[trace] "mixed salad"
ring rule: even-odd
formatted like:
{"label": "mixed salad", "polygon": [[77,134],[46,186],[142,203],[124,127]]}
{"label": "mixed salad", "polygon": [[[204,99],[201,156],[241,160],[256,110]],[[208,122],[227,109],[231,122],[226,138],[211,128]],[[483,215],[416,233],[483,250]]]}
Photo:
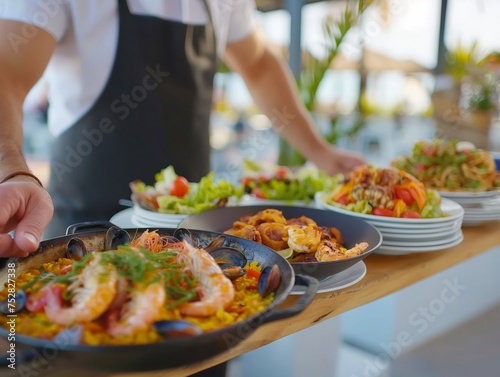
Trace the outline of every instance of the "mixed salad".
{"label": "mixed salad", "polygon": [[392,167],[388,168],[375,168],[369,165],[364,165],[352,171],[349,178],[344,184],[340,185],[329,194],[322,196],[326,203],[337,206],[341,208],[360,213],[381,216],[403,218],[436,218],[444,216],[441,207],[441,198],[439,193],[432,189],[425,189],[423,184],[414,177],[403,171]]}
{"label": "mixed salad", "polygon": [[243,191],[242,187],[237,187],[225,179],[217,179],[214,170],[202,178],[198,183],[188,182],[186,178],[176,174],[173,166],[169,166],[155,175],[155,185],[148,185],[142,181],[136,180],[130,183],[130,187],[132,191],[132,197],[135,202],[143,207],[157,212],[177,214],[192,214],[227,205],[228,201],[232,199],[236,200],[243,195]]}
{"label": "mixed salad", "polygon": [[500,176],[497,172],[494,160],[488,151],[477,148],[470,142],[451,140],[435,139],[430,141],[420,141],[415,144],[409,156],[399,157],[392,161],[391,165],[407,172],[419,179],[426,187],[444,191],[481,191],[494,190],[500,188]]}
{"label": "mixed salad", "polygon": [[244,164],[241,182],[245,192],[257,198],[262,199],[290,201],[294,201],[298,200],[307,202],[312,200],[317,192],[328,190],[333,190],[343,179],[343,175],[330,176],[324,172],[314,167],[303,166],[294,171],[288,167],[266,162],[257,162],[245,159]]}

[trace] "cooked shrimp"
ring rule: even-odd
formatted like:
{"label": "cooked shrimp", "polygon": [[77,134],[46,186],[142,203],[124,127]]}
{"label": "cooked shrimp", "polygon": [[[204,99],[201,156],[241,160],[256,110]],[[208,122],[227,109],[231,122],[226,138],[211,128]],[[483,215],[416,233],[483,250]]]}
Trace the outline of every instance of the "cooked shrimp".
{"label": "cooked shrimp", "polygon": [[200,300],[179,305],[179,309],[182,314],[186,315],[203,317],[215,314],[217,310],[226,308],[232,301],[235,295],[233,283],[223,274],[221,269],[212,257],[204,250],[193,247],[188,242],[184,241],[184,247],[178,256],[178,261],[186,265],[186,267],[199,282],[199,290]]}
{"label": "cooked shrimp", "polygon": [[132,336],[134,332],[144,330],[150,327],[151,324],[159,318],[161,309],[165,303],[166,295],[164,287],[159,283],[152,283],[145,288],[134,287],[130,294],[130,300],[123,305],[121,309],[117,309],[113,311],[108,315],[107,320],[108,325],[107,330],[109,334],[115,337],[120,336]]}
{"label": "cooked shrimp", "polygon": [[294,252],[299,253],[305,253],[314,252],[317,248],[321,240],[322,230],[318,226],[311,224],[304,226],[296,225],[292,225],[286,226],[285,230],[288,234],[288,245]]}
{"label": "cooked shrimp", "polygon": [[47,296],[47,302],[45,306],[45,311],[48,318],[53,322],[60,325],[66,325],[74,323],[85,323],[90,322],[100,316],[107,310],[114,298],[117,292],[117,272],[115,268],[108,264],[101,263],[101,257],[99,253],[95,253],[93,260],[85,267],[82,273],[78,275],[75,281],[68,286],[67,291],[73,296],[69,307],[63,306],[63,302],[60,296],[52,291]]}
{"label": "cooked shrimp", "polygon": [[364,242],[357,244],[351,249],[347,249],[336,242],[328,240],[323,240],[320,244],[317,249],[315,256],[318,261],[331,261],[348,258],[355,256],[360,254],[368,248],[368,243]]}
{"label": "cooked shrimp", "polygon": [[260,243],[262,243],[262,238],[260,233],[255,226],[251,225],[238,221],[233,223],[233,227],[223,232],[226,234],[228,234],[243,238]]}

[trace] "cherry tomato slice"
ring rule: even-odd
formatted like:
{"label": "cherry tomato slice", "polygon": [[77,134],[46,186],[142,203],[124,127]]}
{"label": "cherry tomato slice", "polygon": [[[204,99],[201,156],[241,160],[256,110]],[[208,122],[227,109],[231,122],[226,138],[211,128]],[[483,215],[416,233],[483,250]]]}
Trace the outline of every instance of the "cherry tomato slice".
{"label": "cherry tomato slice", "polygon": [[394,212],[391,210],[383,208],[373,208],[372,213],[373,215],[380,216],[390,217],[394,217]]}
{"label": "cherry tomato slice", "polygon": [[401,216],[403,218],[421,218],[421,216],[418,212],[410,210],[406,210]]}
{"label": "cherry tomato slice", "polygon": [[257,187],[252,190],[252,194],[257,198],[262,199],[267,199],[264,193],[260,188]]}
{"label": "cherry tomato slice", "polygon": [[337,200],[337,203],[341,204],[346,205],[349,203],[349,199],[348,195],[344,195],[346,196],[343,196]]}
{"label": "cherry tomato slice", "polygon": [[188,193],[189,189],[189,183],[186,178],[182,177],[183,176],[179,176],[177,177],[176,177],[172,184],[172,186],[170,190],[170,195],[171,195],[182,198],[183,197]]}
{"label": "cherry tomato slice", "polygon": [[409,190],[405,189],[395,189],[395,195],[397,199],[400,199],[404,201],[406,205],[412,205],[415,200]]}
{"label": "cherry tomato slice", "polygon": [[283,180],[287,176],[289,169],[286,167],[279,167],[276,172],[275,175],[278,180]]}

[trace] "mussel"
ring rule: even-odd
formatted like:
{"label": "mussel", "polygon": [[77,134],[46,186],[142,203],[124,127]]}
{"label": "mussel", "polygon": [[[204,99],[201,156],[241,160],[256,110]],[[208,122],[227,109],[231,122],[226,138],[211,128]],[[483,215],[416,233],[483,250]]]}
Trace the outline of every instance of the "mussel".
{"label": "mussel", "polygon": [[211,250],[214,250],[223,247],[224,244],[226,240],[226,236],[222,235],[215,237],[206,247],[205,249],[210,253]]}
{"label": "mussel", "polygon": [[247,270],[238,266],[230,266],[223,269],[222,270],[223,274],[231,280],[235,280],[244,275],[247,273]]}
{"label": "mussel", "polygon": [[223,269],[228,267],[237,266],[243,268],[247,263],[247,259],[243,253],[238,250],[234,248],[228,247],[220,247],[213,249],[207,249],[207,251],[214,259],[219,265]]}
{"label": "mussel", "polygon": [[192,245],[193,243],[191,231],[185,228],[176,228],[173,233],[173,237],[180,241],[186,241],[190,244]]}
{"label": "mussel", "polygon": [[157,321],[153,323],[153,328],[160,334],[167,338],[175,338],[192,336],[201,334],[202,330],[194,324],[186,321],[178,320],[163,320],[161,321]]}
{"label": "mussel", "polygon": [[276,265],[271,266],[267,266],[262,270],[261,275],[259,279],[258,286],[258,290],[261,297],[265,297],[276,290],[278,288],[281,279],[279,267]]}
{"label": "mussel", "polygon": [[118,246],[130,243],[131,238],[128,232],[121,228],[113,226],[107,230],[105,240],[105,250],[117,250]]}
{"label": "mussel", "polygon": [[247,259],[243,253],[238,250],[234,248],[228,247],[218,247],[216,248],[207,249],[207,251],[214,259],[221,268],[225,276],[232,280],[234,280],[246,274],[246,270],[244,268],[247,263]]}
{"label": "mussel", "polygon": [[19,290],[13,295],[9,294],[8,298],[0,302],[0,313],[8,315],[17,313],[24,309],[26,302],[27,298],[26,294],[24,290]]}
{"label": "mussel", "polygon": [[66,254],[67,258],[72,260],[77,261],[81,260],[88,252],[85,243],[81,239],[77,237],[72,237],[68,242],[66,246]]}

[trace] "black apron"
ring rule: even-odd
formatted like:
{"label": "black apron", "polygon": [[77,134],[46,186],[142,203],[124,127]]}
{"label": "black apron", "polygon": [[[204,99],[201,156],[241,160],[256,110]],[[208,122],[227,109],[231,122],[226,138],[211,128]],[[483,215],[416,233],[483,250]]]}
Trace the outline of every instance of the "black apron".
{"label": "black apron", "polygon": [[192,181],[197,181],[210,170],[209,122],[212,99],[213,80],[217,63],[216,47],[213,27],[208,10],[209,20],[206,25],[190,25],[149,16],[132,15],[125,0],[119,0],[119,30],[117,51],[111,74],[103,91],[91,109],[78,121],[56,140],[51,157],[51,174],[48,190],[52,196],[55,208],[53,220],[44,234],[45,238],[64,234],[68,225],[81,221],[108,220],[114,214],[123,209],[118,203],[119,199],[131,197],[129,183],[137,178],[152,185],[156,173],[169,165],[173,165],[177,173]]}

